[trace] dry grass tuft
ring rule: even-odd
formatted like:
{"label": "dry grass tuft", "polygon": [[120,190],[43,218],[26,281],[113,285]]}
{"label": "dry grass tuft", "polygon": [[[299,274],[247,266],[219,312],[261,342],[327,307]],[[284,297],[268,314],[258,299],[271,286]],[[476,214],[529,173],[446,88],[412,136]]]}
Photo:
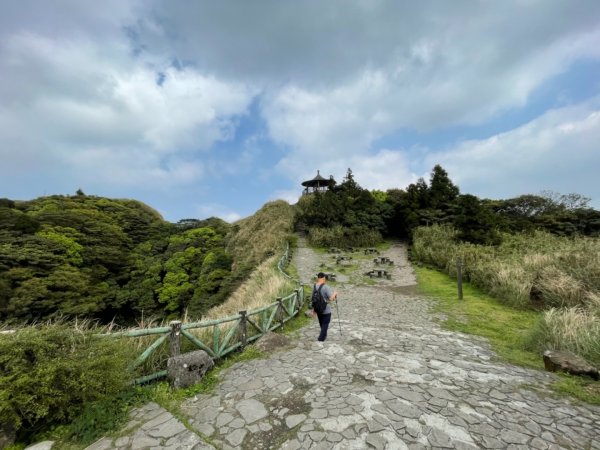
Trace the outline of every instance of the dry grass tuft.
{"label": "dry grass tuft", "polygon": [[286,296],[291,293],[296,286],[279,272],[276,265],[281,255],[271,257],[262,263],[257,269],[252,272],[249,279],[236,290],[223,304],[211,309],[206,316],[207,320],[228,316],[237,315],[239,311],[255,309],[275,302],[276,298]]}
{"label": "dry grass tuft", "polygon": [[295,208],[282,200],[277,200],[266,204],[252,216],[241,220],[234,224],[234,234],[229,238],[228,250],[233,256],[234,260],[233,267],[234,271],[254,269],[267,258],[273,255],[281,255],[284,244],[292,232],[295,213]]}

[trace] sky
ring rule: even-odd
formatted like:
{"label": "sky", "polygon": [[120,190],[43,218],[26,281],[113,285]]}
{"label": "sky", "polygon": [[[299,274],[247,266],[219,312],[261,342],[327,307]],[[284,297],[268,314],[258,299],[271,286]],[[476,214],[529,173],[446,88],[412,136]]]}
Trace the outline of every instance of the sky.
{"label": "sky", "polygon": [[301,182],[320,174],[341,181],[350,167],[358,184],[369,189],[404,188],[422,176],[428,181],[433,166],[440,164],[463,192],[494,200],[551,191],[563,194],[575,192],[591,198],[591,207],[600,208],[600,3],[596,0],[427,0],[416,2],[389,0],[220,0],[105,0],[98,2],[74,0],[0,0],[0,196],[22,201],[51,194],[73,195],[79,188],[89,195],[139,199],[159,211],[168,221],[215,216],[232,221],[252,214],[268,201],[282,199],[295,204],[302,191]]}

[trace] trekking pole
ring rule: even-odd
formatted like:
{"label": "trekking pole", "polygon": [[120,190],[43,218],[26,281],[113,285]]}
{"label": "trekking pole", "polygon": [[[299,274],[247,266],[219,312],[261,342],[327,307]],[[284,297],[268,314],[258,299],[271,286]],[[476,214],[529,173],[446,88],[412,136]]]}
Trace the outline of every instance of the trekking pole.
{"label": "trekking pole", "polygon": [[340,335],[342,335],[341,324],[339,311],[339,307],[337,297],[336,295],[335,304],[336,302],[336,306],[338,317],[338,323],[340,331]]}

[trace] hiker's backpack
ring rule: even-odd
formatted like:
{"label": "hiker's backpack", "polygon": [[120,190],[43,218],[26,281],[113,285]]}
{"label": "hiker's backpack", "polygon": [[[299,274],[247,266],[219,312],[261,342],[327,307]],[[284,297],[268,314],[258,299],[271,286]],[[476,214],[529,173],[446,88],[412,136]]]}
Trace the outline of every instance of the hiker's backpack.
{"label": "hiker's backpack", "polygon": [[322,284],[318,287],[320,288],[313,287],[313,290],[311,300],[311,304],[312,308],[316,313],[321,314],[325,311],[327,306],[327,302],[321,293],[321,289],[325,286]]}

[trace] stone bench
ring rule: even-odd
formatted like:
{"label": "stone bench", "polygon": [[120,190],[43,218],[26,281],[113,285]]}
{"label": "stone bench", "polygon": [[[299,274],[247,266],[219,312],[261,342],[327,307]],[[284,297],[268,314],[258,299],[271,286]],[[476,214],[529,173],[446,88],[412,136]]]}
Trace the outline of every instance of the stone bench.
{"label": "stone bench", "polygon": [[395,263],[387,257],[385,257],[381,256],[374,259],[373,262],[376,264],[383,264],[392,265]]}
{"label": "stone bench", "polygon": [[392,275],[385,270],[383,269],[374,269],[372,270],[365,275],[367,275],[371,278],[384,278],[390,280]]}

